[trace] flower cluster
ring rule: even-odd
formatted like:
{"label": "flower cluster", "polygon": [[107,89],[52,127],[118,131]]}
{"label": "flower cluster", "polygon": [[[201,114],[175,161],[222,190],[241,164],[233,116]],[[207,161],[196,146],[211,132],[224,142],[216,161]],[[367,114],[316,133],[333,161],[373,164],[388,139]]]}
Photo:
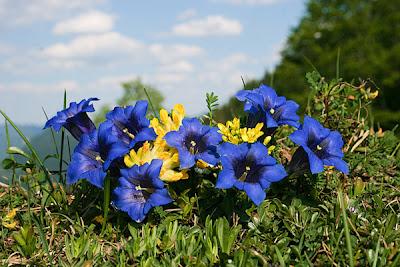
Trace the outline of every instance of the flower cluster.
{"label": "flower cluster", "polygon": [[256,142],[260,137],[264,135],[264,131],[261,131],[264,125],[262,122],[257,124],[254,128],[246,128],[248,127],[240,128],[240,119],[235,117],[232,121],[228,121],[225,125],[221,123],[218,123],[219,132],[222,134],[222,138],[224,142],[227,142],[235,144],[244,143],[242,142],[252,143]]}
{"label": "flower cluster", "polygon": [[[332,166],[345,174],[349,172],[347,164],[343,160],[343,141],[339,133],[325,128],[316,120],[306,116],[302,125],[297,112],[299,107],[295,102],[277,95],[272,88],[263,85],[253,90],[243,90],[237,93],[237,99],[244,102],[244,109],[247,114],[246,124],[242,124],[239,118],[234,118],[225,124],[206,125],[196,118],[186,118],[184,106],[177,103],[169,114],[166,109],[161,109],[158,117],[148,120],[147,115],[148,101],[137,101],[134,106],[116,107],[106,115],[105,121],[96,128],[86,113],[95,111],[91,102],[99,99],[93,98],[76,103],[72,102],[68,108],[59,112],[45,124],[45,128],[51,127],[58,132],[63,127],[71,133],[79,142],[75,149],[67,171],[67,184],[72,184],[83,179],[99,188],[103,188],[107,177],[115,180],[113,204],[118,209],[127,213],[133,220],[140,222],[144,220],[147,214],[153,207],[165,205],[174,202],[170,194],[170,183],[192,178],[196,173],[195,166],[210,167],[210,172],[214,172],[210,179],[219,190],[233,188],[244,191],[255,205],[259,205],[266,197],[266,191],[272,183],[282,180],[289,174],[307,171],[314,173],[322,172],[325,166]],[[276,129],[283,125],[289,125],[297,129],[288,137],[299,146],[288,165],[284,166],[270,155],[275,146],[269,144]],[[214,175],[218,178],[213,181]]]}

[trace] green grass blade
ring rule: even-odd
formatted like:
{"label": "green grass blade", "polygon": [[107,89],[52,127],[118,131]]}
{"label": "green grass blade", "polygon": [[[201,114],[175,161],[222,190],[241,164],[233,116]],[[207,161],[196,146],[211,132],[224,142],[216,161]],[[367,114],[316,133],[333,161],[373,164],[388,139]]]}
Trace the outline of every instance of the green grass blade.
{"label": "green grass blade", "polygon": [[280,251],[278,247],[276,245],[275,247],[275,251],[276,253],[281,267],[285,267],[286,266],[284,260]]}
{"label": "green grass blade", "polygon": [[53,266],[52,261],[53,263],[53,257],[50,252],[49,249],[49,245],[44,232],[43,229],[43,227],[37,217],[33,213],[33,220],[35,223],[39,232],[39,235],[42,243],[44,247],[45,251],[47,254],[49,258],[49,263],[50,261],[51,266]]}
{"label": "green grass blade", "polygon": [[[65,185],[65,182],[62,174],[63,160],[64,144],[65,134],[64,127],[61,131],[61,146],[60,151],[59,169],[59,175],[60,183]],[[66,104],[67,100],[66,90],[64,90],[63,108],[65,109],[66,108]]]}
{"label": "green grass blade", "polygon": [[[6,119],[5,122],[5,131],[7,143],[7,151],[11,146],[11,141],[9,133],[8,123]],[[10,182],[9,180],[9,186],[10,186],[14,183],[16,175],[15,171],[15,167],[13,167],[12,170],[12,177]],[[10,158],[14,160],[14,155],[12,154],[10,154]]]}
{"label": "green grass blade", "polygon": [[[59,153],[56,141],[54,132],[53,128],[50,128],[51,133],[53,142],[56,152],[57,157],[59,157]],[[42,110],[46,118],[46,122],[47,120],[48,122],[49,118],[44,108],[42,106]]]}
{"label": "green grass blade", "polygon": [[36,160],[39,165],[39,166],[44,172],[46,176],[46,179],[50,186],[52,186],[52,183],[48,172],[42,161],[39,156],[37,152],[27,138],[22,132],[8,116],[1,110],[0,109],[0,114],[6,119],[18,134],[24,142],[32,154],[33,158]]}
{"label": "green grass blade", "polygon": [[379,252],[378,254],[380,247],[380,240],[381,236],[379,236],[378,241],[375,252],[374,257],[374,259],[372,267],[376,267],[378,259]]}
{"label": "green grass blade", "polygon": [[68,135],[67,136],[67,144],[68,148],[69,162],[71,162],[72,157],[71,150],[70,139]]}
{"label": "green grass blade", "polygon": [[111,186],[111,181],[109,176],[106,176],[105,180],[104,181],[104,195],[103,212],[104,212],[102,228],[102,233],[104,233],[106,227],[108,216],[110,202]]}
{"label": "green grass blade", "polygon": [[353,256],[352,249],[350,233],[349,228],[347,221],[347,216],[346,211],[344,206],[343,195],[342,191],[340,189],[338,192],[339,199],[342,215],[342,217],[344,225],[344,230],[346,241],[347,250],[349,258],[349,266],[352,267],[354,266]]}
{"label": "green grass blade", "polygon": [[154,107],[150,97],[146,89],[147,88],[143,88],[143,89],[145,93],[151,108],[155,118],[158,118],[157,113]]}
{"label": "green grass blade", "polygon": [[341,50],[339,46],[337,53],[336,68],[336,79],[339,80],[340,76],[340,56]]}

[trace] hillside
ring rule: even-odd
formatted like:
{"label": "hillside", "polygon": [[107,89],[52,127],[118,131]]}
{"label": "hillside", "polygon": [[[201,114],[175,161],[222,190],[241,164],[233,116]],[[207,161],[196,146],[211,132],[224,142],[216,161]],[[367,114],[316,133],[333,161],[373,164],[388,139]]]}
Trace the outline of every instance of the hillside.
{"label": "hillside", "polygon": [[[53,138],[50,130],[42,130],[42,128],[38,126],[19,126],[21,130],[26,136],[32,144],[41,159],[44,160],[46,156],[50,155],[54,155],[57,153],[54,144]],[[13,128],[9,128],[10,137],[11,145],[21,148],[27,152],[29,151],[22,140]],[[6,151],[7,147],[7,142],[4,125],[2,125],[0,129],[0,141],[1,139],[0,148],[0,161],[2,161],[7,155]],[[69,151],[68,144],[67,140],[69,140],[71,154],[77,142],[68,134],[64,144],[65,157],[68,161],[69,157]],[[54,158],[49,158],[45,160],[45,165],[51,170],[58,169],[58,160]],[[58,148],[60,147],[61,134],[54,133],[56,143]],[[3,170],[0,164],[0,177],[7,176],[7,171]]]}

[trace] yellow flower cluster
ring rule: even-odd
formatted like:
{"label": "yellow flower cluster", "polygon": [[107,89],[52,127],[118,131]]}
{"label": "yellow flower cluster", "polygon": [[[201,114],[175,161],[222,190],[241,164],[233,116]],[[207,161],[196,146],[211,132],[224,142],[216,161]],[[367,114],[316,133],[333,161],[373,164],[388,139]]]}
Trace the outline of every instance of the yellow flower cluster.
{"label": "yellow flower cluster", "polygon": [[160,173],[160,180],[171,182],[189,178],[188,177],[187,170],[178,171],[179,165],[179,156],[177,150],[168,146],[166,142],[163,138],[167,132],[178,130],[181,124],[185,114],[184,105],[178,104],[174,106],[174,107],[171,113],[171,118],[165,109],[160,109],[160,121],[156,118],[151,120],[150,125],[153,128],[157,135],[156,139],[153,143],[145,142],[137,151],[131,150],[129,154],[124,157],[124,161],[127,167],[131,167],[135,165],[142,165],[146,163],[150,163],[153,159],[160,159],[164,161]]}
{"label": "yellow flower cluster", "polygon": [[13,208],[15,209],[10,210],[3,219],[2,221],[2,225],[7,228],[11,230],[16,228],[17,226],[17,221],[14,220],[14,218],[16,215],[17,209]]}
{"label": "yellow flower cluster", "polygon": [[181,125],[183,119],[185,114],[184,106],[181,104],[176,104],[173,109],[170,117],[168,113],[165,109],[160,109],[160,121],[158,118],[154,118],[150,121],[150,125],[155,131],[157,135],[157,139],[162,140],[166,133],[178,130]]}
{"label": "yellow flower cluster", "polygon": [[219,131],[222,135],[223,141],[228,142],[235,144],[239,144],[244,142],[251,143],[255,142],[264,134],[261,130],[264,124],[262,123],[258,123],[255,128],[240,128],[240,119],[235,118],[231,121],[227,121],[226,125],[219,123],[218,125]]}

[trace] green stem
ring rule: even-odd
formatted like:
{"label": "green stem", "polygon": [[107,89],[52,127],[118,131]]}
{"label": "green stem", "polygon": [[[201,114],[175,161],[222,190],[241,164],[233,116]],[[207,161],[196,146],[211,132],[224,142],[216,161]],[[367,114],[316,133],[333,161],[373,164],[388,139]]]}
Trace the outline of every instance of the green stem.
{"label": "green stem", "polygon": [[347,249],[349,256],[349,266],[352,267],[354,266],[352,248],[350,234],[349,227],[348,227],[346,210],[345,210],[343,198],[343,194],[341,190],[339,190],[338,193],[339,198],[339,202],[341,209],[343,219],[345,236],[346,240]]}
{"label": "green stem", "polygon": [[143,88],[149,103],[155,118],[159,117],[157,115],[157,113],[154,107],[150,97],[146,89],[147,88]]}
{"label": "green stem", "polygon": [[[65,133],[64,129],[62,129],[61,134],[61,145],[60,152],[59,169],[60,183],[63,185],[65,185],[63,175],[62,176],[63,159],[64,145]],[[66,91],[64,91],[63,107],[65,110],[66,106]]]}
{"label": "green stem", "polygon": [[111,188],[111,181],[109,176],[106,176],[104,183],[104,197],[103,210],[104,214],[103,216],[102,233],[103,233],[106,227],[108,217],[110,200]]}

